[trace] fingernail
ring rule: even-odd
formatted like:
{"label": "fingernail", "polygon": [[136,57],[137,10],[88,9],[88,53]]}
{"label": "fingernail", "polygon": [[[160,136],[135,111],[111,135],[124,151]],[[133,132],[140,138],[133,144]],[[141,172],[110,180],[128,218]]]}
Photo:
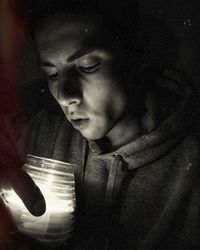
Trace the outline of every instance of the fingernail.
{"label": "fingernail", "polygon": [[44,200],[39,200],[35,202],[33,206],[33,212],[35,216],[39,216],[43,215],[46,209],[46,205]]}

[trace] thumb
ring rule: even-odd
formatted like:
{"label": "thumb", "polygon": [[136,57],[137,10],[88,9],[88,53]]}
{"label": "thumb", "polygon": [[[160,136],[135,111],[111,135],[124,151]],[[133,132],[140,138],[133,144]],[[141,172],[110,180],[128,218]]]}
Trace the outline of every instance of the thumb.
{"label": "thumb", "polygon": [[8,169],[8,173],[10,182],[13,188],[18,195],[22,200],[24,204],[29,211],[29,212],[35,216],[40,216],[44,213],[46,209],[46,205],[44,197],[41,192],[40,190],[33,180],[23,169],[17,168],[11,168],[13,169]]}

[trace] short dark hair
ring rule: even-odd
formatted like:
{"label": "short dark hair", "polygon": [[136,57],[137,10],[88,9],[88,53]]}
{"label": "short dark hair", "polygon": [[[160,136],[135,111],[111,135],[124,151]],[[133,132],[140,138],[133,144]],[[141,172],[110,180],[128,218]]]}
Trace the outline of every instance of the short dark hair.
{"label": "short dark hair", "polygon": [[52,17],[55,15],[66,15],[70,14],[74,15],[97,16],[101,16],[105,21],[106,27],[113,36],[117,39],[121,40],[122,46],[129,51],[133,49],[133,44],[135,41],[135,32],[136,22],[139,18],[138,4],[136,0],[117,1],[111,0],[47,0],[26,0],[26,5],[28,21],[32,37],[34,37],[34,32],[36,27],[40,27],[41,22],[48,17]]}

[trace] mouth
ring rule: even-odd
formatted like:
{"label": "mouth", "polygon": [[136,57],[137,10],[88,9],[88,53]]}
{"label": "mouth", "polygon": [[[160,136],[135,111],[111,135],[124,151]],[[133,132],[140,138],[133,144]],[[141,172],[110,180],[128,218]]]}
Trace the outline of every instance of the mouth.
{"label": "mouth", "polygon": [[88,125],[89,119],[88,118],[86,119],[75,119],[73,120],[72,118],[71,123],[75,129],[80,130],[86,128]]}

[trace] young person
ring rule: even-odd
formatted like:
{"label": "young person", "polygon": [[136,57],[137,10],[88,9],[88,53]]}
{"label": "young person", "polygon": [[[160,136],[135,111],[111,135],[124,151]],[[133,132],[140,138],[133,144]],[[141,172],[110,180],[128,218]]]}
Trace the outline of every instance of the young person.
{"label": "young person", "polygon": [[142,63],[142,54],[140,41],[134,28],[137,11],[132,12],[131,20],[120,19],[114,5],[110,8],[100,3],[98,7],[93,3],[72,1],[73,3],[60,3],[52,8],[48,5],[37,14],[37,18],[33,20],[32,35],[38,51],[41,67],[47,76],[49,90],[61,109],[47,107],[38,114],[32,121],[29,152],[35,155],[76,163],[77,224],[72,249],[197,249],[200,247],[198,208],[199,210],[198,169],[199,160],[198,151],[198,142],[195,138],[196,115],[195,110],[195,98],[192,90],[180,73],[173,70],[160,68],[157,72],[151,68],[146,69]]}

